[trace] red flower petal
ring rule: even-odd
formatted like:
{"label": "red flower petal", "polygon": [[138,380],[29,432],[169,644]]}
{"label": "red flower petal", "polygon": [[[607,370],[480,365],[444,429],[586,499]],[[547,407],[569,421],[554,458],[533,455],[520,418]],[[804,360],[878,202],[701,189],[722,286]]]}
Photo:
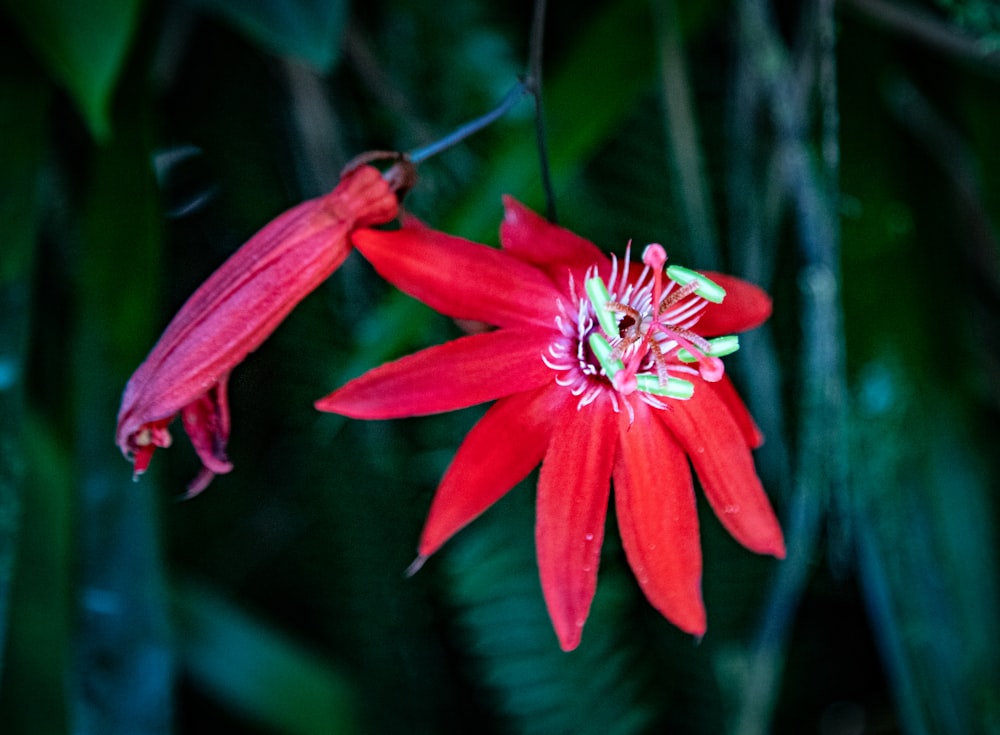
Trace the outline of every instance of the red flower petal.
{"label": "red flower petal", "polygon": [[719,381],[703,386],[715,391],[718,397],[725,403],[741,431],[748,446],[755,449],[761,446],[764,441],[764,437],[727,374]]}
{"label": "red flower petal", "polygon": [[578,410],[572,402],[559,415],[541,468],[537,491],[536,538],[537,555],[543,592],[549,613],[562,648],[568,652],[578,646],[596,587],[597,573],[610,491],[610,476],[616,448],[615,414],[607,401],[600,401]]}
{"label": "red flower petal", "polygon": [[721,304],[708,303],[695,331],[706,337],[731,334],[750,330],[760,325],[771,315],[772,303],[767,293],[756,285],[730,275],[707,271],[702,273],[726,290],[726,296]]}
{"label": "red flower petal", "polygon": [[691,459],[710,504],[723,525],[735,539],[750,550],[783,558],[785,550],[782,532],[755,470],[751,454],[739,428],[724,402],[702,381],[696,379],[694,395],[690,400],[672,402],[671,410],[657,412]]}
{"label": "red flower petal", "polygon": [[596,245],[570,231],[552,224],[510,196],[503,198],[505,208],[504,219],[501,225],[500,236],[504,251],[524,262],[538,266],[546,271],[560,289],[565,283],[568,270],[585,270],[591,266],[609,260]]}
{"label": "red flower petal", "polygon": [[497,326],[514,326],[529,323],[551,328],[560,293],[541,271],[501,251],[408,222],[400,231],[358,231],[354,240],[355,246],[383,277],[405,292],[444,314],[456,318],[482,321]]}
{"label": "red flower petal", "polygon": [[470,431],[459,448],[436,493],[419,543],[419,552],[422,558],[431,555],[458,531],[483,512],[526,476],[541,460],[549,441],[553,422],[566,400],[562,392],[544,388],[513,395],[498,401]]}
{"label": "red flower petal", "polygon": [[638,581],[650,603],[668,619],[684,631],[701,636],[706,630],[706,616],[701,594],[702,563],[697,512],[690,470],[683,451],[661,422],[651,415],[652,409],[640,401],[635,401],[635,422],[630,426],[624,411],[619,418],[620,455],[614,469],[615,498],[618,523],[625,552]]}
{"label": "red flower petal", "polygon": [[413,354],[373,369],[315,403],[317,409],[357,418],[383,419],[434,414],[479,404],[518,392],[534,389],[553,381],[553,372],[541,361],[551,339],[549,332],[531,326],[499,330],[463,337]]}
{"label": "red flower petal", "polygon": [[230,431],[230,417],[227,392],[228,374],[226,374],[206,394],[182,409],[182,421],[196,451],[205,467],[217,474],[230,471],[232,466],[227,457],[225,450]]}

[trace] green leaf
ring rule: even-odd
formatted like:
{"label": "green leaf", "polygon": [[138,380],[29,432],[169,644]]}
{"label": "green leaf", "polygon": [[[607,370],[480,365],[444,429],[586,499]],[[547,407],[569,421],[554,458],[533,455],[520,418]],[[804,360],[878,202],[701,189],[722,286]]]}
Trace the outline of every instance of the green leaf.
{"label": "green leaf", "polygon": [[955,404],[916,390],[894,357],[871,363],[861,374],[859,406],[852,432],[857,457],[865,457],[865,471],[856,473],[856,495],[852,522],[857,536],[859,573],[871,618],[905,727],[910,732],[995,732],[1000,722],[1000,708],[995,693],[1000,690],[1000,671],[995,654],[1000,646],[1000,593],[996,581],[1000,574],[992,550],[996,548],[995,530],[991,526],[991,490],[984,478],[984,462],[971,454],[978,441],[967,436]]}
{"label": "green leaf", "polygon": [[188,582],[174,586],[174,607],[177,615],[180,663],[198,683],[241,715],[288,735],[319,735],[333,732],[347,734],[358,731],[353,704],[355,692],[343,675],[283,634],[262,623],[206,587]]}
{"label": "green leaf", "polygon": [[[650,723],[659,713],[648,698],[651,670],[642,660],[647,642],[642,642],[631,605],[634,592],[622,563],[612,563],[607,543],[598,588],[580,647],[571,653],[561,651],[543,602],[533,544],[533,494],[524,482],[452,540],[440,556],[447,582],[443,585],[449,606],[454,609],[454,633],[469,679],[479,685],[482,699],[489,703],[505,726],[498,731],[526,733],[632,733],[653,731]],[[614,562],[623,562],[620,553]]]}
{"label": "green leaf", "polygon": [[6,0],[4,7],[51,75],[66,88],[76,104],[95,138],[105,141],[110,133],[110,110],[112,95],[130,45],[143,0],[105,0],[98,2],[83,0],[38,0],[34,2]]}
{"label": "green leaf", "polygon": [[2,667],[7,617],[11,598],[8,592],[16,551],[17,531],[27,463],[25,456],[25,384],[29,346],[28,336],[32,313],[31,288],[40,197],[38,184],[45,151],[45,116],[48,94],[43,80],[22,73],[23,67],[6,54],[0,62],[0,129],[5,133],[0,139],[0,232],[4,233],[4,243],[0,251],[0,663]]}
{"label": "green leaf", "polygon": [[329,71],[337,60],[341,38],[347,20],[348,10],[346,0],[195,0],[204,8],[217,14],[228,21],[252,41],[280,56],[291,57],[307,63],[320,72]]}
{"label": "green leaf", "polygon": [[83,732],[128,732],[137,735],[158,735],[171,727],[172,640],[169,636],[164,575],[159,540],[155,485],[148,481],[137,487],[130,478],[130,468],[110,439],[123,384],[153,331],[161,241],[157,194],[150,161],[153,134],[143,73],[128,74],[114,118],[116,135],[109,143],[92,151],[79,178],[81,191],[65,221],[50,221],[51,237],[67,244],[76,256],[71,262],[73,323],[57,346],[50,334],[38,329],[37,342],[46,342],[49,354],[67,355],[66,381],[71,391],[71,430],[64,435],[74,446],[75,597],[74,664],[68,672],[75,728]]}
{"label": "green leaf", "polygon": [[73,596],[72,550],[73,503],[71,461],[63,449],[60,438],[40,421],[25,420],[26,482],[32,491],[24,494],[21,518],[20,539],[14,581],[11,587],[10,636],[0,692],[0,719],[5,733],[42,733],[57,735],[70,732],[66,673],[69,668]]}

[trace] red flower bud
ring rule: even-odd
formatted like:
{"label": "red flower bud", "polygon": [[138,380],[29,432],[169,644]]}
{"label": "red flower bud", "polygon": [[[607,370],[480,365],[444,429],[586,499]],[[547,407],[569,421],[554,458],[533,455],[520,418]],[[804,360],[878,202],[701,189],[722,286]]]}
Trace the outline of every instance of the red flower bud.
{"label": "red flower bud", "polygon": [[148,356],[127,383],[119,413],[116,440],[124,455],[133,462],[135,477],[145,472],[156,448],[170,446],[169,424],[180,412],[185,429],[204,467],[188,488],[189,497],[203,490],[215,475],[233,469],[225,454],[230,425],[226,388],[229,372],[275,330],[288,313],[341,264],[351,250],[350,235],[355,229],[388,222],[398,215],[397,191],[405,190],[413,179],[412,165],[404,158],[384,176],[370,165],[348,166],[334,191],[289,209],[259,231],[203,283],[180,309]]}

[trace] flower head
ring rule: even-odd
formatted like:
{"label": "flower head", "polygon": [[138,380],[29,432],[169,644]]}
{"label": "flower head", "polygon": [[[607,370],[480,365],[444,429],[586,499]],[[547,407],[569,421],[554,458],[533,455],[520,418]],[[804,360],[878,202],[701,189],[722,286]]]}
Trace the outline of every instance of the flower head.
{"label": "flower head", "polygon": [[202,491],[215,475],[233,469],[225,454],[230,430],[226,384],[231,370],[275,330],[288,313],[342,263],[350,251],[350,235],[356,228],[388,222],[397,216],[398,204],[395,191],[411,184],[412,170],[404,160],[384,175],[369,165],[348,166],[334,191],[289,209],[253,236],[201,285],[176,314],[148,356],[127,383],[118,416],[116,442],[133,464],[135,477],[145,472],[156,449],[171,446],[168,426],[178,414],[204,467],[188,488],[189,496]]}
{"label": "flower head", "polygon": [[376,368],[317,402],[317,408],[359,418],[378,419],[431,414],[496,401],[468,434],[440,483],[419,543],[418,565],[541,463],[536,500],[536,545],[543,594],[561,646],[567,651],[577,647],[593,596],[612,478],[618,522],[627,558],[651,604],[681,629],[700,636],[707,627],[701,592],[701,552],[690,461],[720,522],[742,544],[755,552],[784,556],[783,536],[754,468],[750,450],[762,441],[758,430],[725,374],[721,358],[739,345],[732,333],[755,327],[770,315],[770,300],[761,289],[735,278],[665,266],[666,254],[658,244],[646,248],[641,265],[606,257],[591,243],[546,221],[509,198],[498,250],[437,232],[411,220],[396,232],[358,231],[354,245],[388,281],[448,316],[485,322],[498,329],[460,338]]}

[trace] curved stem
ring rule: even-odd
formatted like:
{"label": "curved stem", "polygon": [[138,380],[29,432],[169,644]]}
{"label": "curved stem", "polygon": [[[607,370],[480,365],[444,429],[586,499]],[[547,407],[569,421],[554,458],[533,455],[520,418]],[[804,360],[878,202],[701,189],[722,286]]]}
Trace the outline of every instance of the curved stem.
{"label": "curved stem", "polygon": [[530,44],[527,76],[516,84],[493,110],[464,124],[443,138],[405,154],[411,163],[417,164],[444,151],[491,124],[505,114],[527,93],[533,96],[535,108],[535,129],[543,190],[546,199],[547,219],[554,224],[557,220],[554,193],[551,178],[547,150],[543,112],[541,72],[546,0],[536,0],[530,34]]}
{"label": "curved stem", "polygon": [[519,81],[505,96],[499,105],[489,112],[464,124],[450,134],[439,140],[414,150],[406,155],[415,165],[449,148],[489,125],[501,117],[515,105],[523,96],[531,91],[529,84],[524,81]]}

